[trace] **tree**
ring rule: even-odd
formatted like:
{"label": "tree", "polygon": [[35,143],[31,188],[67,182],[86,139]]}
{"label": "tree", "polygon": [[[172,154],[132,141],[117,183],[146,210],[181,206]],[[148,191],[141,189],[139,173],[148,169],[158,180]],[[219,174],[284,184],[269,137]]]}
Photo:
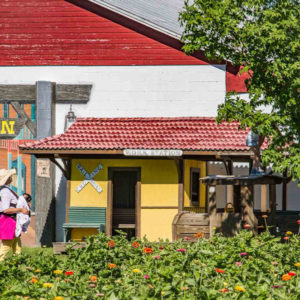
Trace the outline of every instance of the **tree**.
{"label": "tree", "polygon": [[185,28],[182,37],[184,51],[188,54],[203,50],[208,59],[229,61],[232,65],[241,66],[241,72],[247,72],[250,78],[245,81],[250,98],[246,100],[232,93],[226,95],[225,102],[218,107],[217,122],[238,120],[242,129],[248,127],[254,132],[265,138],[268,144],[267,149],[262,151],[262,161],[264,165],[271,165],[274,171],[282,173],[287,169],[291,172],[293,179],[300,179],[300,149],[299,145],[300,137],[300,65],[299,61],[300,47],[300,5],[298,0],[194,0],[185,2],[184,10],[180,15],[180,21]]}

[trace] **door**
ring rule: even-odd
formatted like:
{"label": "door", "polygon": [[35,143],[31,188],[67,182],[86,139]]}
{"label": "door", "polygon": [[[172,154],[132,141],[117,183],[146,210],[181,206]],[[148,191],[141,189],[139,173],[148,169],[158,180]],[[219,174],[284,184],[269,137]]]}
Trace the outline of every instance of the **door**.
{"label": "door", "polygon": [[136,235],[136,194],[137,176],[137,172],[132,170],[125,170],[115,170],[113,173],[112,183],[113,187],[112,223],[113,234],[118,230],[125,231],[128,235],[129,238]]}

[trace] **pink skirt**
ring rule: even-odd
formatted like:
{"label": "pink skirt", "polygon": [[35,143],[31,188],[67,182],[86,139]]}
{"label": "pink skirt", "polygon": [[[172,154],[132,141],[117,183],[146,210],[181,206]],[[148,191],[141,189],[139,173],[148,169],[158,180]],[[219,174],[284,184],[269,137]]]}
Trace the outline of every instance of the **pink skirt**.
{"label": "pink skirt", "polygon": [[2,215],[4,214],[0,215],[0,240],[13,240],[15,236],[16,221],[12,218],[6,215]]}

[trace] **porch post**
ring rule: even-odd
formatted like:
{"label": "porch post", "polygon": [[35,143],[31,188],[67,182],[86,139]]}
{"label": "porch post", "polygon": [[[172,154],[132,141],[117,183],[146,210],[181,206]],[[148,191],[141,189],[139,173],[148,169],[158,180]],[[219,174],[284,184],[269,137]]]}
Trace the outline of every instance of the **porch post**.
{"label": "porch post", "polygon": [[184,209],[184,160],[182,159],[180,159],[176,161],[178,174],[178,212],[182,212]]}
{"label": "porch post", "polygon": [[212,236],[214,230],[212,228],[217,226],[217,218],[216,199],[216,186],[208,185],[208,211],[210,222],[210,236]]}
{"label": "porch post", "polygon": [[261,212],[266,212],[267,210],[267,185],[261,185]]}
{"label": "porch post", "polygon": [[273,227],[276,223],[276,185],[274,184],[270,184],[269,187],[269,200],[270,210],[271,212],[269,218],[269,225],[273,225]]}

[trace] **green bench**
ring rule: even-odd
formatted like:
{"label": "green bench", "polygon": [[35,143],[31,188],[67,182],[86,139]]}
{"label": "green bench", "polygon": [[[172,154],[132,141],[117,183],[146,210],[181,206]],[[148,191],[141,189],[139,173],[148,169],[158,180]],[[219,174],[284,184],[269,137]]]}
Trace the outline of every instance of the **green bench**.
{"label": "green bench", "polygon": [[63,223],[64,237],[64,242],[66,242],[68,233],[72,228],[96,228],[100,232],[105,232],[106,218],[106,208],[100,207],[69,207],[68,212],[68,223]]}

